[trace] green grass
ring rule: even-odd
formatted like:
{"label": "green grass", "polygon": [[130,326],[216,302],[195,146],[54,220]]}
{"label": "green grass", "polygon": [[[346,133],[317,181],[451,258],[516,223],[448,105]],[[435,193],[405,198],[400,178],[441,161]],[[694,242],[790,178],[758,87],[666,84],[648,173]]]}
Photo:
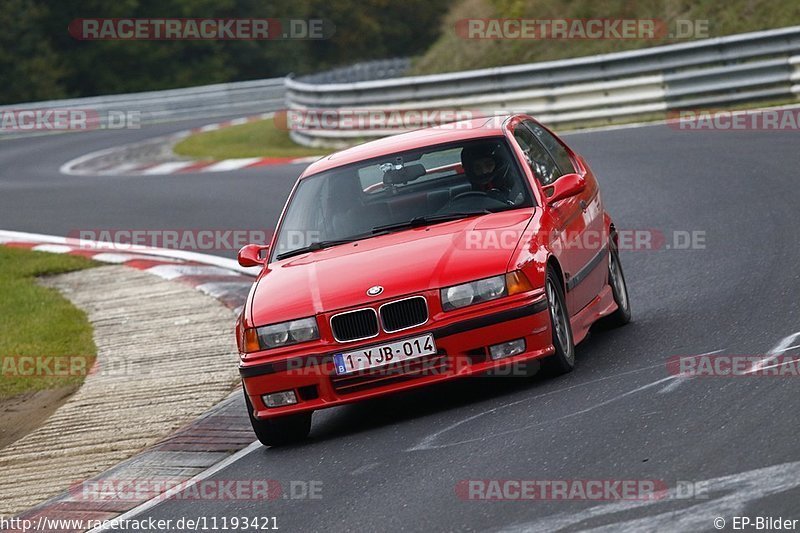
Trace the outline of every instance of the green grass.
{"label": "green grass", "polygon": [[19,371],[27,371],[20,357],[31,356],[38,358],[53,356],[57,357],[76,356],[75,361],[91,368],[96,352],[92,334],[92,328],[83,311],[75,307],[56,290],[40,286],[36,282],[35,277],[62,273],[92,267],[95,263],[83,257],[46,253],[0,246],[0,358],[3,370],[0,374],[0,399],[10,397],[24,392],[79,385],[86,375],[62,376],[18,376]]}
{"label": "green grass", "polygon": [[457,20],[472,18],[496,18],[568,19],[592,18],[661,19],[673,30],[676,20],[708,20],[708,38],[800,24],[800,2],[794,0],[694,0],[690,2],[685,0],[564,0],[461,0],[454,3],[443,20],[440,37],[414,65],[412,74],[427,74],[569,58],[655,46],[684,41],[676,39],[632,40],[469,40],[458,37],[454,28]]}
{"label": "green grass", "polygon": [[287,130],[276,127],[274,119],[268,119],[241,125],[229,127],[214,131],[198,133],[188,137],[176,145],[173,149],[176,154],[201,159],[209,159],[218,160],[232,158],[263,157],[303,157],[328,154],[324,149],[305,147],[292,142]]}

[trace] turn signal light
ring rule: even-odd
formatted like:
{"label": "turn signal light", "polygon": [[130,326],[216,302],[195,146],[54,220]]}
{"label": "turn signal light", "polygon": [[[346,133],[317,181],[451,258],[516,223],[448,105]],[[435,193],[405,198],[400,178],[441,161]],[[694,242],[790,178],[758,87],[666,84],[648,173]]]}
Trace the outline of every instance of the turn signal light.
{"label": "turn signal light", "polygon": [[256,328],[248,328],[244,330],[244,353],[250,353],[255,352],[261,350],[259,342]]}
{"label": "turn signal light", "polygon": [[530,282],[522,271],[514,271],[506,274],[506,283],[508,295],[512,295],[527,292],[533,290],[533,288]]}

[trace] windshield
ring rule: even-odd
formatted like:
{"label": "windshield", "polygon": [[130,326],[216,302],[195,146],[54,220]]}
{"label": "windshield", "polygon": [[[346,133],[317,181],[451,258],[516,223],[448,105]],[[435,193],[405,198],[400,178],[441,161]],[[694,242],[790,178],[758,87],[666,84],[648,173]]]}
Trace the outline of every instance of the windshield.
{"label": "windshield", "polygon": [[336,244],[352,239],[364,238],[379,229],[400,231],[427,222],[444,221],[477,213],[494,212],[533,206],[531,191],[503,136],[436,146],[430,146],[412,151],[391,154],[375,159],[333,169],[301,180],[294,192],[281,225],[273,257],[286,257],[305,248],[320,249],[319,243]]}

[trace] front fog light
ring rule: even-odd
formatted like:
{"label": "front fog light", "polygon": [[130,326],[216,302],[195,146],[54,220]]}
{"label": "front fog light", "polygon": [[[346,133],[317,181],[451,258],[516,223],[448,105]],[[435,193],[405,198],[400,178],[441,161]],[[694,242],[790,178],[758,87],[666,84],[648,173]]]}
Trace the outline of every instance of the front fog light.
{"label": "front fog light", "polygon": [[499,344],[490,346],[490,353],[491,359],[495,360],[519,354],[524,352],[526,347],[525,340],[522,338]]}
{"label": "front fog light", "polygon": [[266,406],[270,408],[296,404],[297,401],[294,390],[285,391],[263,395],[262,398]]}

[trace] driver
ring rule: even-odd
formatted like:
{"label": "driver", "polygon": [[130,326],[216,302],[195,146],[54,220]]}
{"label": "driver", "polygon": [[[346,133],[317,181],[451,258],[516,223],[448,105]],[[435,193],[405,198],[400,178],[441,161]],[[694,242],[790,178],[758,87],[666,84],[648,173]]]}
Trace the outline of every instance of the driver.
{"label": "driver", "polygon": [[466,146],[461,153],[461,159],[465,174],[471,183],[473,191],[482,192],[494,198],[510,205],[514,204],[512,191],[513,183],[509,176],[510,164],[503,155],[501,146],[496,143],[487,142],[481,144]]}

